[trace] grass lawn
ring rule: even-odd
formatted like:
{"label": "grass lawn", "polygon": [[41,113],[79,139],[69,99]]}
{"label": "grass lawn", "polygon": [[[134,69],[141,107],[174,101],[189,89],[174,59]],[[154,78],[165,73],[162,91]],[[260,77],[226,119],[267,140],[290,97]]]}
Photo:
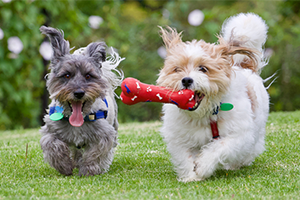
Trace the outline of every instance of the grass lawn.
{"label": "grass lawn", "polygon": [[[40,135],[37,129],[9,131],[0,132],[0,199],[300,199],[300,111],[295,112],[283,112],[271,113],[267,124],[266,151],[256,159],[252,165],[236,171],[219,170],[213,177],[201,182],[182,183],[178,182],[170,161],[170,157],[159,134],[160,122],[138,123],[121,124],[119,131],[119,142],[113,163],[108,173],[93,177],[63,176],[43,161],[42,153],[39,143]],[[28,149],[26,157],[26,147],[28,143]]]}

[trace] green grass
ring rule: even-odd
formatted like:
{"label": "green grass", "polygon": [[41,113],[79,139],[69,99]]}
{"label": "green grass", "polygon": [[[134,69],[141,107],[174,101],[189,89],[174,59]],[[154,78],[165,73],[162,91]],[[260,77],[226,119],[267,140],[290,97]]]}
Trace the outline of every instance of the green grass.
{"label": "green grass", "polygon": [[[44,163],[39,143],[40,135],[37,129],[0,132],[0,199],[101,199],[220,199],[299,199],[300,189],[300,111],[295,112],[283,112],[271,113],[267,124],[266,151],[256,159],[253,165],[234,171],[219,170],[213,177],[202,182],[182,183],[178,182],[170,161],[170,157],[159,134],[160,122],[138,123],[121,124],[119,132],[119,145],[116,150],[115,158],[109,172],[103,175],[91,177],[84,177],[72,176],[66,177],[61,175],[47,164]],[[26,144],[28,144],[28,151],[26,157]]]}

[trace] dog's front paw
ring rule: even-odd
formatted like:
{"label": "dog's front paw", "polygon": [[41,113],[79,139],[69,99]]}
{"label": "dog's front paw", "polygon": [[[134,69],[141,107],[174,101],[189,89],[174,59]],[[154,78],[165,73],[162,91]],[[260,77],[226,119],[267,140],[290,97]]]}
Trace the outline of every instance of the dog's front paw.
{"label": "dog's front paw", "polygon": [[195,172],[195,167],[194,170],[193,170],[188,171],[188,173],[184,173],[178,174],[178,179],[177,179],[178,181],[186,183],[187,182],[200,181],[205,180],[202,177],[198,176]]}
{"label": "dog's front paw", "polygon": [[91,176],[98,175],[104,173],[98,165],[88,165],[84,166],[80,166],[79,169],[79,174],[77,175],[82,176]]}
{"label": "dog's front paw", "polygon": [[67,164],[66,164],[62,166],[63,165],[58,165],[54,166],[55,169],[62,174],[68,176],[72,175],[73,173],[74,166],[72,162],[71,162]]}
{"label": "dog's front paw", "polygon": [[213,173],[215,169],[215,167],[205,164],[204,164],[200,162],[194,162],[194,168],[193,170],[196,175],[197,179],[203,180],[210,177],[210,176],[214,174]]}
{"label": "dog's front paw", "polygon": [[194,169],[193,170],[197,176],[201,175],[202,174],[201,171],[199,163],[194,161]]}
{"label": "dog's front paw", "polygon": [[58,139],[54,136],[50,134],[45,134],[41,139],[40,144],[41,142],[41,147],[43,151],[44,156],[44,160],[47,162],[60,173],[67,176],[72,175],[72,172],[75,166],[72,160],[69,156],[70,154],[70,150],[67,144],[62,141]]}
{"label": "dog's front paw", "polygon": [[68,176],[72,175],[73,171],[73,170],[75,167],[74,163],[73,162],[68,156],[67,154],[63,156],[58,157],[60,158],[54,157],[56,156],[50,157],[49,154],[47,158],[46,158],[51,166],[55,168],[58,172],[64,175]]}
{"label": "dog's front paw", "polygon": [[196,176],[192,176],[190,177],[178,178],[178,181],[186,183],[188,182],[201,181],[205,180]]}

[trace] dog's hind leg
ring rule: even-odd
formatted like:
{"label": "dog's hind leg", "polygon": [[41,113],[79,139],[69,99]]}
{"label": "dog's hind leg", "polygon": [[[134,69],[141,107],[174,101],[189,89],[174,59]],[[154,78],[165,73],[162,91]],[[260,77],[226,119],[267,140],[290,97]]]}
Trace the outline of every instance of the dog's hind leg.
{"label": "dog's hind leg", "polygon": [[67,144],[55,137],[55,136],[51,134],[47,134],[42,137],[40,141],[41,147],[43,151],[45,161],[47,162],[60,173],[66,175],[72,175],[72,172],[74,168],[74,164],[70,157],[70,150]]}

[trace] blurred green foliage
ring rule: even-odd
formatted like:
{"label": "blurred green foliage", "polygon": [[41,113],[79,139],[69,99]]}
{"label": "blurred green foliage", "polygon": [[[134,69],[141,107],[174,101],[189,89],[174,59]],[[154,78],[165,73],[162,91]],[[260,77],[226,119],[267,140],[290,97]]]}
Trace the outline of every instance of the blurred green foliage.
{"label": "blurred green foliage", "polygon": [[[300,81],[299,77],[300,45],[300,1],[178,1],[153,1],[149,0],[129,1],[100,1],[96,0],[82,1],[35,1],[31,0],[13,1],[5,3],[0,0],[0,28],[4,31],[4,36],[0,43],[0,129],[6,129],[35,127],[41,124],[41,116],[45,108],[45,100],[40,97],[47,95],[43,78],[47,71],[46,64],[39,52],[39,46],[45,38],[39,31],[39,27],[43,24],[64,30],[65,37],[75,49],[82,47],[93,41],[104,40],[108,46],[113,46],[125,60],[121,63],[120,67],[124,72],[126,77],[134,77],[148,84],[154,84],[160,69],[163,65],[163,60],[157,53],[158,48],[163,45],[158,33],[158,25],[164,26],[168,25],[174,27],[179,31],[183,31],[183,40],[202,39],[208,42],[217,42],[216,36],[220,31],[221,25],[226,18],[241,12],[254,12],[261,16],[266,22],[269,27],[269,37],[265,46],[272,54],[268,66],[263,70],[262,77],[266,78],[276,72],[278,78],[268,90],[271,98],[271,111],[286,110],[295,110],[300,108]],[[118,100],[120,121],[142,121],[159,119],[161,105],[153,103],[143,103],[127,107]],[[18,35],[24,46],[22,52],[16,56],[7,49],[7,38]],[[202,24],[196,27],[189,24],[187,20],[188,14],[195,9],[200,9],[204,13],[205,18]],[[103,18],[103,22],[98,29],[89,28],[88,19],[92,14]],[[120,95],[120,88],[116,91]]]}

